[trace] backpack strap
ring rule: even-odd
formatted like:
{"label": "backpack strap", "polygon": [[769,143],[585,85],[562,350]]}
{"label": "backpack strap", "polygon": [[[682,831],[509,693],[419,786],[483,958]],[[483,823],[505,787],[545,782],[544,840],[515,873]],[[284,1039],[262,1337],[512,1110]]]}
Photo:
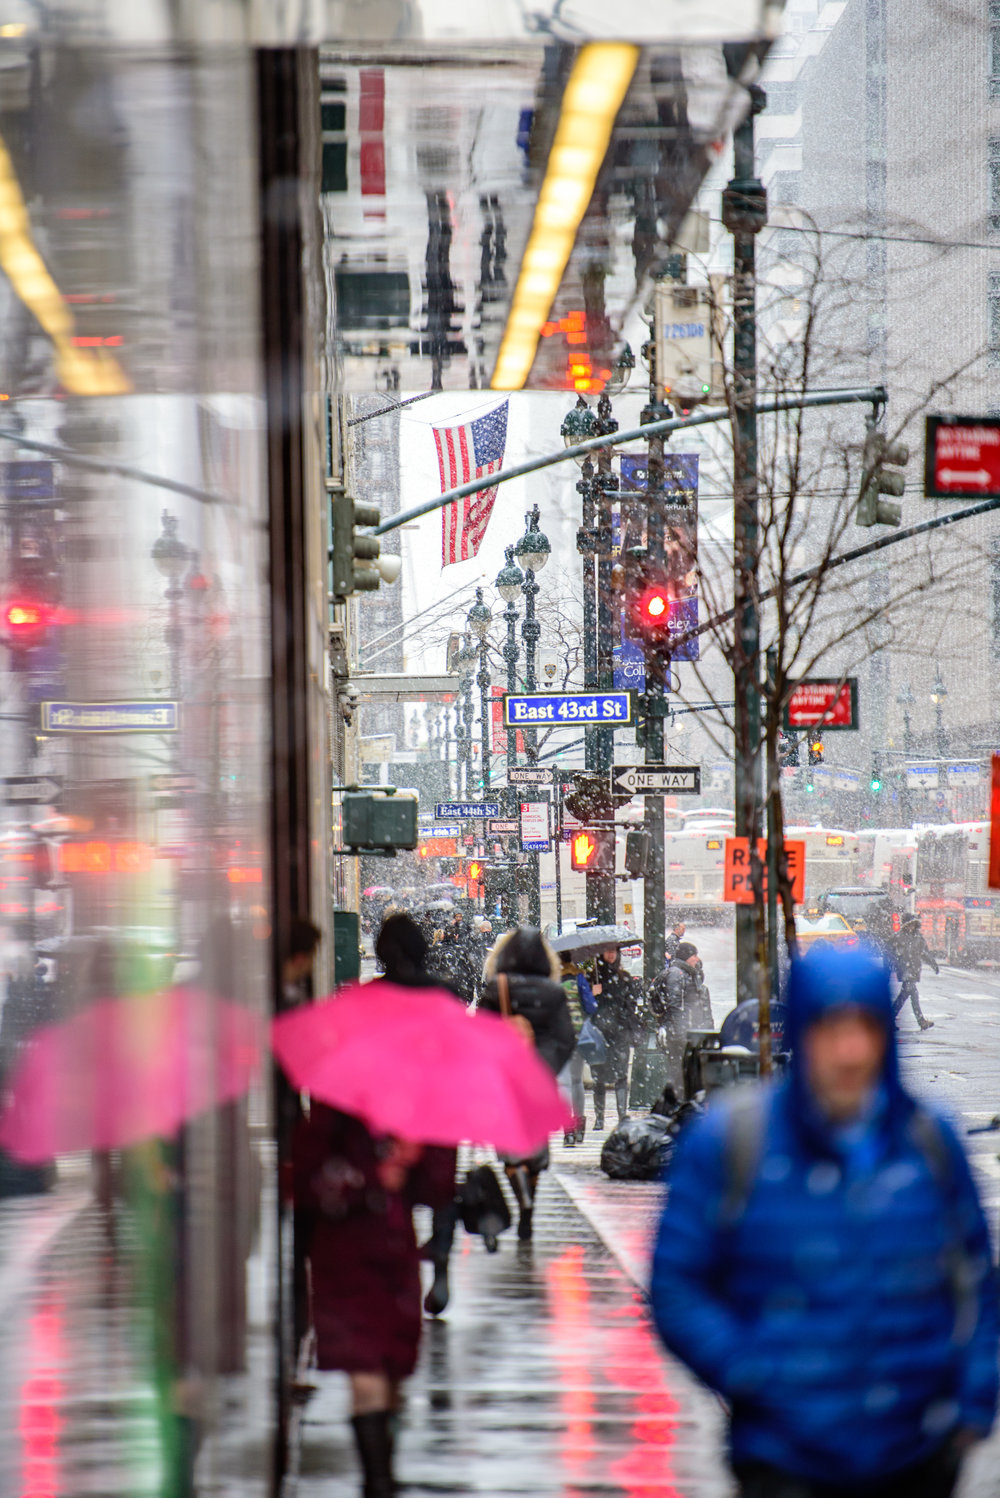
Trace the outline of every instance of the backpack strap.
{"label": "backpack strap", "polygon": [[955,1303],[955,1325],[952,1336],[957,1346],[964,1345],[972,1338],[978,1319],[978,1277],[975,1266],[965,1247],[964,1228],[957,1199],[957,1185],[952,1154],[939,1122],[933,1114],[918,1105],[911,1115],[907,1127],[910,1138],[923,1156],[944,1200],[950,1229],[950,1240],[946,1248],[948,1275]]}
{"label": "backpack strap", "polygon": [[753,1188],[762,1155],[766,1101],[764,1090],[758,1085],[746,1085],[736,1088],[728,1102],[724,1151],[725,1187],[720,1207],[720,1220],[730,1230],[737,1226],[745,1211]]}

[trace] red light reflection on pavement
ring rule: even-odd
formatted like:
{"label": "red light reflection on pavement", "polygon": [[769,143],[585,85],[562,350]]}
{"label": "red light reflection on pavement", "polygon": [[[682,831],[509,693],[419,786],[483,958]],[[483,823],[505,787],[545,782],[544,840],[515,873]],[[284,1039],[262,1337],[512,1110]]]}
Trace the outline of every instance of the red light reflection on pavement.
{"label": "red light reflection on pavement", "polygon": [[64,1384],[59,1372],[64,1365],[63,1315],[61,1302],[53,1296],[29,1317],[26,1331],[25,1358],[29,1373],[21,1387],[18,1420],[22,1454],[21,1465],[22,1479],[19,1498],[56,1498],[61,1491],[59,1465],[59,1439],[63,1424],[59,1411],[64,1395]]}
{"label": "red light reflection on pavement", "polygon": [[[671,1388],[661,1349],[641,1295],[634,1291],[630,1303],[612,1311],[591,1307],[583,1264],[585,1249],[574,1244],[548,1266],[547,1277],[551,1304],[554,1351],[562,1384],[560,1403],[566,1418],[561,1442],[562,1458],[570,1482],[592,1482],[598,1449],[594,1429],[597,1400],[595,1371],[609,1389],[621,1391],[631,1398],[635,1417],[630,1428],[631,1445],[609,1468],[608,1476],[627,1498],[684,1498],[674,1483],[671,1449],[676,1439],[680,1405]],[[566,1498],[573,1498],[576,1489],[567,1488]]]}
{"label": "red light reflection on pavement", "polygon": [[585,1481],[591,1468],[596,1448],[592,1422],[595,1411],[592,1359],[592,1329],[588,1290],[583,1271],[583,1247],[577,1244],[571,1246],[547,1267],[552,1310],[552,1329],[561,1382],[560,1403],[565,1415],[565,1422],[561,1439],[562,1459],[570,1479]]}
{"label": "red light reflection on pavement", "polygon": [[631,1428],[633,1443],[629,1451],[612,1466],[611,1475],[629,1498],[682,1498],[680,1491],[671,1482],[671,1448],[675,1441],[679,1404],[671,1390],[662,1359],[662,1350],[645,1311],[641,1298],[636,1294],[634,1316],[628,1323],[612,1329],[607,1335],[604,1367],[607,1376],[633,1390],[637,1418]]}

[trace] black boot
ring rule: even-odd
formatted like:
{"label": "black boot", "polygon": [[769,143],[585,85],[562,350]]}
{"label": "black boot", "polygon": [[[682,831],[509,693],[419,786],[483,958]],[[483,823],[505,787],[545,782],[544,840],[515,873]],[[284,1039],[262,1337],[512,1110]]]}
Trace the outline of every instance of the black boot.
{"label": "black boot", "polygon": [[594,1127],[598,1132],[604,1129],[604,1118],[606,1089],[604,1084],[594,1084],[593,1099],[595,1115]]}
{"label": "black boot", "polygon": [[615,1088],[615,1092],[618,1121],[621,1122],[629,1117],[627,1109],[627,1088],[625,1084],[618,1084]]}
{"label": "black boot", "polygon": [[446,1308],[449,1301],[448,1259],[434,1259],[434,1280],[423,1301],[424,1309],[428,1315],[439,1316]]}
{"label": "black boot", "polygon": [[385,1409],[353,1417],[351,1421],[364,1477],[363,1498],[395,1498],[397,1491],[392,1468],[392,1446],[391,1413]]}

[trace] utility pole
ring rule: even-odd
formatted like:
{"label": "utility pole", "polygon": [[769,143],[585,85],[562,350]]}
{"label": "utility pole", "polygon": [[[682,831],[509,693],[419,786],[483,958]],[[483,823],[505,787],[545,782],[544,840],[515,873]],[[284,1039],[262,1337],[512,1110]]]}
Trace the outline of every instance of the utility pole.
{"label": "utility pole", "polygon": [[[644,878],[643,894],[644,980],[647,988],[663,969],[665,958],[665,856],[664,799],[662,795],[646,795],[643,827],[649,837],[649,849]],[[664,722],[669,682],[670,660],[655,645],[645,650],[644,720],[642,730],[646,764],[663,763],[665,758]],[[665,562],[663,435],[657,434],[648,440],[647,483],[647,560],[654,574],[661,571]],[[655,353],[657,340],[655,334],[649,345],[649,404],[643,414],[651,421],[666,413],[658,402],[658,385]]]}
{"label": "utility pole", "polygon": [[[589,454],[582,464],[582,475],[576,486],[582,497],[582,525],[577,534],[577,549],[583,559],[583,653],[584,685],[586,690],[597,690],[599,686],[598,641],[597,563],[598,537],[596,500],[600,482]],[[602,921],[604,904],[603,887],[606,876],[588,872],[585,877],[587,919]],[[589,725],[585,729],[585,766],[588,772],[597,774],[601,767],[601,754],[597,729]]]}
{"label": "utility pole", "polygon": [[[756,892],[761,890],[761,868],[756,853],[761,821],[760,760],[760,634],[758,592],[759,532],[757,469],[757,416],[755,239],[767,220],[766,191],[754,171],[754,119],[767,102],[762,88],[750,84],[750,113],[734,133],[734,174],[722,195],[722,220],[734,241],[733,310],[734,333],[734,599],[736,626],[734,673],[735,725],[735,835],[748,839]],[[737,1003],[758,995],[761,1003],[760,1024],[762,1052],[770,1030],[769,995],[759,985],[759,968],[763,958],[763,913],[758,899],[752,906],[736,905]],[[748,46],[726,49],[730,72],[737,76],[750,55]]]}
{"label": "utility pole", "polygon": [[[613,627],[618,625],[617,608],[613,615],[612,566],[612,496],[618,488],[618,480],[612,469],[612,450],[609,445],[598,450],[596,483],[598,500],[596,554],[597,592],[597,688],[608,691],[613,689]],[[593,882],[594,914],[600,924],[614,924],[616,917],[615,877],[613,873],[588,876],[588,896]],[[614,730],[598,728],[594,735],[596,741],[595,770],[610,781],[614,751]],[[611,400],[602,391],[597,410],[597,434],[605,437],[617,432],[619,425],[612,415]],[[588,898],[588,916],[592,912]]]}

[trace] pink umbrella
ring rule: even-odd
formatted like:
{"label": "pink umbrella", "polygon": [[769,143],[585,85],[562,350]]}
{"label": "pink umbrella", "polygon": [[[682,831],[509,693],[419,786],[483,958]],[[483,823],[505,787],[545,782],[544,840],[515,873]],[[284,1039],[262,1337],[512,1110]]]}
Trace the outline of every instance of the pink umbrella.
{"label": "pink umbrella", "polygon": [[173,1135],[190,1117],[245,1094],[258,1070],[262,1051],[260,1022],[250,1010],[197,989],[179,986],[157,994],[99,1000],[69,1020],[37,1030],[14,1069],[10,1082],[8,1104],[0,1123],[0,1146],[22,1162],[38,1163],[70,1151],[120,1149],[152,1137]]}
{"label": "pink umbrella", "polygon": [[319,1100],[362,1118],[374,1132],[432,1144],[455,1145],[464,1141],[493,1145],[507,1155],[526,1156],[534,1153],[554,1130],[572,1127],[573,1119],[547,1066],[510,1022],[490,1013],[469,1013],[455,997],[437,989],[409,989],[381,980],[347,986],[332,998],[280,1015],[272,1024],[272,1046],[281,1065],[295,1085]]}

